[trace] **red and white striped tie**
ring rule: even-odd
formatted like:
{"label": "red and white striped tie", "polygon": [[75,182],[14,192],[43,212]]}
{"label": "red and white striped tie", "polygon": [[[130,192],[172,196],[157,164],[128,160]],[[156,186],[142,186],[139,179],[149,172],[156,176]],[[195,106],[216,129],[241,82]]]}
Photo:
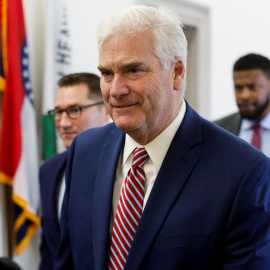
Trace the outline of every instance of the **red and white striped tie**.
{"label": "red and white striped tie", "polygon": [[136,148],[135,150],[131,168],[128,173],[123,186],[121,192],[120,198],[118,204],[115,218],[113,228],[111,245],[109,263],[109,269],[116,270],[124,269],[124,268],[132,242],[142,214],[144,196],[145,186],[145,173],[143,167],[149,157],[147,151],[143,148]]}

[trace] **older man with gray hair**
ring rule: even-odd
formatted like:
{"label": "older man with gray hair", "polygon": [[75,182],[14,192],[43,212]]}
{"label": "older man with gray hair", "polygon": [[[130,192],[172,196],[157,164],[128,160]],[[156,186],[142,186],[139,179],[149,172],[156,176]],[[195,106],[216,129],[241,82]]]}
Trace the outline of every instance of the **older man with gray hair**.
{"label": "older man with gray hair", "polygon": [[77,136],[70,150],[67,168],[67,187],[62,210],[61,227],[62,233],[55,266],[55,270],[64,269],[103,269],[154,270],[251,269],[270,269],[270,188],[269,184],[270,160],[259,151],[253,148],[248,144],[199,116],[184,99],[187,51],[187,43],[179,18],[173,13],[145,6],[132,6],[107,17],[101,25],[98,33],[99,53],[99,69],[101,73],[101,88],[107,110],[114,122],[102,128],[91,130]]}

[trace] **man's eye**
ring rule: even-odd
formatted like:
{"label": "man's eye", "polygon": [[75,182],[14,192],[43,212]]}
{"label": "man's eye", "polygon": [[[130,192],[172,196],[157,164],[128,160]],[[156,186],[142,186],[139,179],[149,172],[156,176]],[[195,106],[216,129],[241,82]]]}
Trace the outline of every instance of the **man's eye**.
{"label": "man's eye", "polygon": [[73,107],[68,109],[69,113],[72,113],[70,114],[74,113],[78,113],[80,111],[79,107]]}
{"label": "man's eye", "polygon": [[106,76],[110,76],[112,73],[109,71],[105,71],[101,73],[102,75],[106,77]]}
{"label": "man's eye", "polygon": [[243,89],[242,88],[241,86],[235,86],[235,91],[239,92]]}
{"label": "man's eye", "polygon": [[255,84],[251,85],[248,87],[252,90],[257,90],[261,87],[259,86],[261,85]]}
{"label": "man's eye", "polygon": [[60,110],[56,111],[55,110],[55,115],[61,115],[62,113],[62,111]]}
{"label": "man's eye", "polygon": [[133,68],[128,71],[131,73],[135,73],[139,71],[139,69],[135,68]]}

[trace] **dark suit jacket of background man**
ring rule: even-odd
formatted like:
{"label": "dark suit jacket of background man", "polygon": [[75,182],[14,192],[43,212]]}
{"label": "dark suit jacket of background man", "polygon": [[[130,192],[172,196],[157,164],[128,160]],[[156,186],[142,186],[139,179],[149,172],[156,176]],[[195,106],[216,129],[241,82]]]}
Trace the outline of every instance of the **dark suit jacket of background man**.
{"label": "dark suit jacket of background man", "polygon": [[232,114],[231,114],[221,119],[214,121],[214,123],[225,129],[235,135],[238,136],[240,131],[241,120],[242,120],[241,116],[239,112],[237,112]]}
{"label": "dark suit jacket of background man", "polygon": [[[270,215],[270,160],[260,151],[253,148],[247,143],[210,122],[202,118],[187,104],[187,109],[184,119],[169,148],[159,172],[137,229],[127,260],[125,269],[132,270],[177,270],[244,269],[263,270],[270,269],[270,237],[269,233]],[[104,127],[83,132],[75,138],[69,152],[66,173],[66,188],[61,217],[61,240],[54,269],[108,270],[108,258],[110,243],[110,223],[112,207],[112,198],[116,171],[119,157],[124,145],[125,134],[112,123]]]}
{"label": "dark suit jacket of background man", "polygon": [[53,263],[56,253],[57,246],[59,242],[60,238],[60,227],[58,213],[58,194],[61,181],[63,178],[67,160],[67,151],[57,155],[50,159],[41,166],[39,178],[40,180],[41,208],[42,206],[42,238],[40,247],[41,259],[40,270],[46,270],[53,269]]}

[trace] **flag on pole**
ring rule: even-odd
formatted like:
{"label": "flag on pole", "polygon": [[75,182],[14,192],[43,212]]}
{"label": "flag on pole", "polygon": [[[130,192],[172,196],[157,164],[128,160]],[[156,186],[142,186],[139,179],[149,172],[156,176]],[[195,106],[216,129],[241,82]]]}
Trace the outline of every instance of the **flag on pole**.
{"label": "flag on pole", "polygon": [[0,149],[0,181],[11,186],[12,186],[12,199],[14,203],[14,242],[15,252],[18,256],[25,250],[30,242],[33,235],[38,229],[40,225],[40,220],[38,216],[39,200],[38,175],[38,168],[39,164],[38,159],[37,136],[35,111],[34,104],[34,99],[30,77],[30,67],[22,0],[1,0],[1,61],[0,65],[1,89],[3,93],[1,142]]}
{"label": "flag on pole", "polygon": [[48,7],[49,13],[47,17],[47,23],[46,40],[44,77],[43,100],[43,122],[42,145],[42,159],[46,160],[54,156],[57,152],[61,152],[64,148],[62,141],[56,135],[54,123],[47,113],[47,111],[54,108],[56,94],[58,89],[57,83],[60,78],[72,72],[72,50],[70,35],[68,9],[67,0],[48,0]]}

